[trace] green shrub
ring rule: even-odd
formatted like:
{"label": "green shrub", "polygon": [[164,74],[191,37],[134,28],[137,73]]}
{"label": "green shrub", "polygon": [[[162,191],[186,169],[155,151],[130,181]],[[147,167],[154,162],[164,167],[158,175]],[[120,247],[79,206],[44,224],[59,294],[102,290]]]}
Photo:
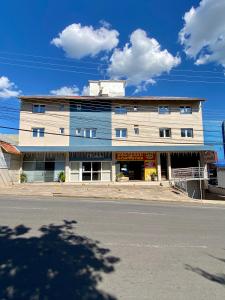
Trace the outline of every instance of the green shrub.
{"label": "green shrub", "polygon": [[65,182],[65,175],[64,171],[61,171],[58,176],[58,181],[61,182]]}
{"label": "green shrub", "polygon": [[20,178],[20,182],[23,183],[27,182],[27,175],[25,173],[21,173]]}

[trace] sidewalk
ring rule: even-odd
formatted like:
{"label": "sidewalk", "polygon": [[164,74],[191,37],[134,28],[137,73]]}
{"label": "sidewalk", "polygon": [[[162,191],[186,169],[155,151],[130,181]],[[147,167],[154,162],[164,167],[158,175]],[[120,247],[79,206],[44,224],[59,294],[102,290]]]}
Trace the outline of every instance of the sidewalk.
{"label": "sidewalk", "polygon": [[194,203],[217,204],[225,204],[225,198],[219,198],[217,197],[213,198],[213,195],[207,196],[207,200],[200,201],[191,199],[182,193],[170,187],[150,184],[120,183],[91,184],[87,183],[74,184],[56,183],[43,183],[39,184],[35,183],[36,184],[20,184],[8,187],[0,187],[1,195],[30,196],[42,196],[63,197],[96,198],[121,200],[123,199],[153,201],[168,201],[185,202]]}

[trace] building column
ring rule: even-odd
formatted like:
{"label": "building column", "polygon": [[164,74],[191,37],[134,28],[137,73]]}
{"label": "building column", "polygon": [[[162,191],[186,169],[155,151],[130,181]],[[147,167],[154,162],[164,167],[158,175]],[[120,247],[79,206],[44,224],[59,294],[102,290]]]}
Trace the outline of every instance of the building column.
{"label": "building column", "polygon": [[68,152],[66,153],[65,154],[65,182],[70,182],[70,172],[69,157],[69,152]]}
{"label": "building column", "polygon": [[112,173],[111,178],[114,183],[116,180],[116,168],[115,161],[116,163],[115,155],[116,157],[115,152],[112,152]]}
{"label": "building column", "polygon": [[171,162],[171,157],[170,153],[167,153],[167,168],[168,180],[171,180],[172,178]]}
{"label": "building column", "polygon": [[161,181],[161,165],[160,152],[157,152],[157,171],[158,181]]}

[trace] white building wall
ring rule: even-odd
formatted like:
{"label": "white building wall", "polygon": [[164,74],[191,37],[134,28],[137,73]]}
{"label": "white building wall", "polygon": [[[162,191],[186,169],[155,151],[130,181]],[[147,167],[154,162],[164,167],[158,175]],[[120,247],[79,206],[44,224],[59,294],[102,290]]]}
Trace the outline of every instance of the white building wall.
{"label": "white building wall", "polygon": [[220,168],[222,169],[218,169],[217,172],[218,183],[218,187],[224,188],[225,190],[225,168]]}

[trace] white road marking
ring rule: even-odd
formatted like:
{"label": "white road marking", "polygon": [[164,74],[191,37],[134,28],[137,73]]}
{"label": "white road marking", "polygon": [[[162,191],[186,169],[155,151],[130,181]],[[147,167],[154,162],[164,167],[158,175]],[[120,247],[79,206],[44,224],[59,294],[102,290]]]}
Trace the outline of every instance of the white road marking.
{"label": "white road marking", "polygon": [[104,245],[109,246],[116,246],[129,247],[146,248],[199,248],[204,249],[209,248],[205,245],[184,245],[180,244],[170,245],[149,244],[133,243],[104,243]]}
{"label": "white road marking", "polygon": [[9,207],[5,206],[0,206],[1,210],[2,208],[5,209],[3,208],[7,209],[11,209],[22,210],[46,210],[49,208],[44,208],[30,207],[31,208],[27,207],[17,207],[7,206]]}
{"label": "white road marking", "polygon": [[149,215],[163,215],[163,216],[167,214],[161,213],[147,212],[141,212],[135,211],[131,211],[126,213],[130,214],[134,214]]}

